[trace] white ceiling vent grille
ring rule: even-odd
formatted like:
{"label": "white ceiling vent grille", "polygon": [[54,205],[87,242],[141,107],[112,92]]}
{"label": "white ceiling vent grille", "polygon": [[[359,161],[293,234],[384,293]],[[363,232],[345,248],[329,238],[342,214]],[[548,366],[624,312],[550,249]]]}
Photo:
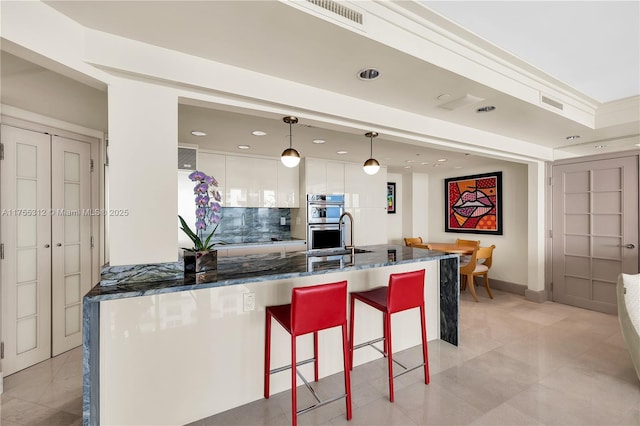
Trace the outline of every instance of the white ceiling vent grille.
{"label": "white ceiling vent grille", "polygon": [[340,4],[338,2],[331,0],[306,0],[307,2],[325,10],[333,14],[341,17],[359,25],[363,25],[363,14],[357,11]]}
{"label": "white ceiling vent grille", "polygon": [[563,110],[563,104],[560,102],[543,95],[541,95],[541,102],[547,106],[549,106],[556,109]]}
{"label": "white ceiling vent grille", "polygon": [[195,148],[178,147],[178,170],[196,170],[197,164],[197,149]]}

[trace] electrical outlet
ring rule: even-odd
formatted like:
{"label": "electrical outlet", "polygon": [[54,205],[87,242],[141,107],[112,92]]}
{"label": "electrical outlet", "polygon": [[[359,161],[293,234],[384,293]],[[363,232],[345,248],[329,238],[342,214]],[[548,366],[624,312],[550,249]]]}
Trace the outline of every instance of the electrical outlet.
{"label": "electrical outlet", "polygon": [[255,293],[244,293],[243,296],[243,310],[244,312],[251,311],[255,310]]}
{"label": "electrical outlet", "polygon": [[280,225],[284,225],[282,226],[286,225],[286,217],[281,217],[280,220]]}

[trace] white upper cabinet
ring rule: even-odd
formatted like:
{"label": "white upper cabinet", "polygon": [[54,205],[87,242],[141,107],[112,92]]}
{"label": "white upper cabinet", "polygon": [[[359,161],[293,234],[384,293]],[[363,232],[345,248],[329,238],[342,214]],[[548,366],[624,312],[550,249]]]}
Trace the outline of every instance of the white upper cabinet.
{"label": "white upper cabinet", "polygon": [[277,168],[277,207],[293,208],[297,208],[300,206],[299,193],[299,174],[300,168],[298,167],[289,168],[283,165],[281,161],[276,160]]}
{"label": "white upper cabinet", "polygon": [[226,179],[225,202],[225,207],[277,207],[277,171],[276,160],[247,157],[226,156]]}
{"label": "white upper cabinet", "polygon": [[197,162],[197,170],[201,171],[213,177],[217,180],[220,193],[224,197],[225,192],[226,174],[226,166],[225,155],[199,152]]}
{"label": "white upper cabinet", "polygon": [[327,183],[326,160],[315,159],[311,158],[304,158],[305,176],[305,186],[307,194],[325,194],[327,190]]}
{"label": "white upper cabinet", "polygon": [[304,169],[305,177],[303,184],[307,194],[344,194],[345,190],[345,180],[344,163],[334,162],[320,159],[310,158],[304,158]]}
{"label": "white upper cabinet", "polygon": [[326,166],[326,194],[345,194],[345,164],[331,161],[327,161]]}
{"label": "white upper cabinet", "polygon": [[378,173],[374,175],[367,175],[360,164],[345,164],[345,208],[384,208],[386,211],[386,191],[387,171],[386,167],[381,167]]}
{"label": "white upper cabinet", "polygon": [[259,158],[232,156],[226,156],[225,207],[285,207],[292,208],[299,207],[299,168],[286,168],[279,160]]}

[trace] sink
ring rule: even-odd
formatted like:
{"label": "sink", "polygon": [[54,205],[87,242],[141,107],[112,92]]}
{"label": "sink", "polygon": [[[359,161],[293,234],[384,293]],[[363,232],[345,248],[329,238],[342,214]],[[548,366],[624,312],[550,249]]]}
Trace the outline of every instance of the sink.
{"label": "sink", "polygon": [[[328,256],[337,256],[350,255],[352,250],[348,249],[338,248],[340,249],[330,249],[312,250],[307,252],[307,256],[323,257]],[[354,253],[357,254],[367,253],[371,253],[373,251],[363,249],[355,248]]]}

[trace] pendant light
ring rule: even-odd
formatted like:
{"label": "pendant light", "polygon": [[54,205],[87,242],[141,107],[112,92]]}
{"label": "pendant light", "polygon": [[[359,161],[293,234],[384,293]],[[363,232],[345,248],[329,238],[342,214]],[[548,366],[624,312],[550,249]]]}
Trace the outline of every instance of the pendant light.
{"label": "pendant light", "polygon": [[290,130],[289,136],[290,142],[290,147],[284,150],[281,156],[281,160],[283,164],[287,167],[291,168],[296,167],[300,161],[300,157],[299,152],[292,148],[292,124],[296,124],[298,122],[298,118],[293,116],[287,116],[283,117],[283,121],[289,124]]}
{"label": "pendant light", "polygon": [[375,175],[379,171],[380,167],[379,163],[375,158],[374,160],[372,150],[373,138],[378,136],[378,132],[366,132],[365,136],[370,138],[371,148],[371,152],[370,157],[363,165],[364,172],[370,175]]}

